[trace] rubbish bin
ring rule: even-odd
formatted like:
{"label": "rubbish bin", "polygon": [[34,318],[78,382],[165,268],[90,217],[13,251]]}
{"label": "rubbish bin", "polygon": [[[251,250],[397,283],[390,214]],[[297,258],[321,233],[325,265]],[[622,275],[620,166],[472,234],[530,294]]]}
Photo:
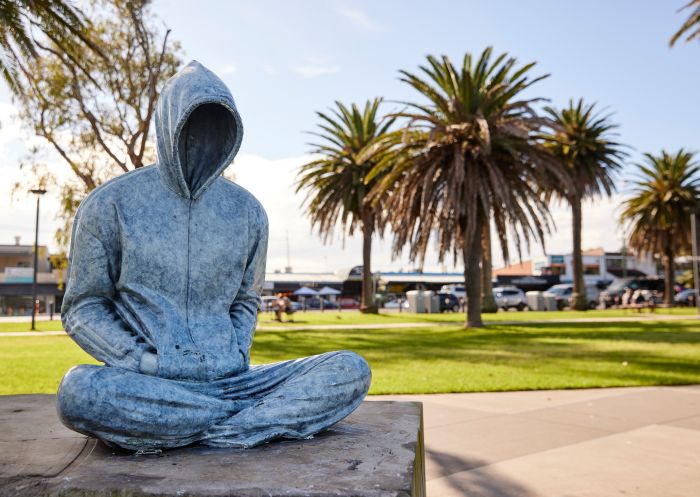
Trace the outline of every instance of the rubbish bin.
{"label": "rubbish bin", "polygon": [[534,311],[542,311],[546,310],[545,292],[537,291],[526,291],[526,297],[529,308]]}
{"label": "rubbish bin", "polygon": [[424,291],[424,304],[426,313],[440,313],[440,306],[439,297],[432,291]]}
{"label": "rubbish bin", "polygon": [[556,296],[555,294],[548,292],[543,292],[544,306],[544,310],[551,311],[559,311]]}
{"label": "rubbish bin", "polygon": [[408,302],[408,312],[417,313],[439,313],[439,298],[433,291],[419,290],[414,290],[406,293],[406,297]]}
{"label": "rubbish bin", "polygon": [[408,304],[408,312],[413,313],[425,313],[425,300],[423,295],[425,292],[421,290],[414,290],[406,292],[406,296]]}

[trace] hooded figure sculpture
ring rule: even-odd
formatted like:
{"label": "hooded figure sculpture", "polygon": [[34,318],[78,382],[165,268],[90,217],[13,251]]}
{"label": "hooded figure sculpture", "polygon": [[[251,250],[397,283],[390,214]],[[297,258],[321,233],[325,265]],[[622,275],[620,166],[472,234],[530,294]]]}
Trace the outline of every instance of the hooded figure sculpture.
{"label": "hooded figure sculpture", "polygon": [[268,232],[267,219],[261,204],[246,190],[220,176],[238,152],[244,130],[231,93],[218,77],[194,60],[166,82],[156,108],[157,164],[125,174],[100,186],[85,199],[75,215],[67,287],[62,309],[63,325],[70,336],[87,352],[106,366],[82,365],[71,369],[63,379],[58,392],[58,411],[63,423],[74,430],[132,450],[178,447],[196,442],[220,447],[251,447],[279,437],[306,438],[343,419],[362,402],[371,381],[367,363],[353,352],[341,351],[274,364],[250,366],[250,351],[264,277]]}

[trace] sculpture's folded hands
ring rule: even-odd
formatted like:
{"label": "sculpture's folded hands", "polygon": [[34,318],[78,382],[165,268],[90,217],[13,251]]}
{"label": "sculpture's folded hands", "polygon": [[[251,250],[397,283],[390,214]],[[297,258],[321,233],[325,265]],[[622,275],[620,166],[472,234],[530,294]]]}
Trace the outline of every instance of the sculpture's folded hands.
{"label": "sculpture's folded hands", "polygon": [[79,366],[68,372],[59,389],[58,408],[62,419],[69,427],[131,449],[174,447],[199,441],[210,445],[248,447],[280,437],[307,437],[342,419],[360,404],[369,387],[370,373],[365,360],[351,352],[337,352],[264,366],[250,366],[250,353],[264,277],[268,232],[265,210],[249,192],[220,176],[239,150],[244,130],[231,93],[218,77],[195,61],[189,64],[164,85],[155,113],[158,163],[123,175],[94,190],[81,204],[74,221],[67,288],[61,315],[66,331],[82,348],[107,366]]}

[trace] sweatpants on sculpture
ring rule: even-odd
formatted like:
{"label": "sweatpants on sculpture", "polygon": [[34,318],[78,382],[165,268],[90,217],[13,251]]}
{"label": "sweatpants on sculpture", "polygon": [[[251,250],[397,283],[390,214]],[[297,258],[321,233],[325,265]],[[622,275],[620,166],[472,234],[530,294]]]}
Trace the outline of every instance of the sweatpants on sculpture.
{"label": "sweatpants on sculpture", "polygon": [[76,366],[67,373],[59,388],[57,409],[62,422],[75,431],[113,443],[130,450],[179,447],[197,442],[216,447],[252,447],[277,438],[305,438],[324,430],[347,416],[360,405],[368,390],[371,378],[369,367],[363,358],[352,352],[340,351],[284,362],[255,366],[234,377],[207,382],[194,382],[170,380],[113,367],[89,365]]}

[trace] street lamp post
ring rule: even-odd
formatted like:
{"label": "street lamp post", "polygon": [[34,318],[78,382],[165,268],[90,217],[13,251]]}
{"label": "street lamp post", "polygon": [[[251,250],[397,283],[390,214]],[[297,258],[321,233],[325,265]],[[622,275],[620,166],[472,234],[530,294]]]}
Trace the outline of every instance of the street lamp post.
{"label": "street lamp post", "polygon": [[47,192],[45,189],[33,189],[29,191],[36,195],[36,209],[35,232],[34,251],[33,268],[32,291],[32,314],[31,329],[32,331],[36,330],[35,324],[37,305],[37,283],[38,261],[38,243],[39,221],[40,197]]}

